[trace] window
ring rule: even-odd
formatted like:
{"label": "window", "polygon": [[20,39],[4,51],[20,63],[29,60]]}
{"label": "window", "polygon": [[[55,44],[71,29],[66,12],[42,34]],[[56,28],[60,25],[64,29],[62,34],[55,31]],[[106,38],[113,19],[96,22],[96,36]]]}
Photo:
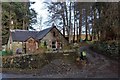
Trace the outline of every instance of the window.
{"label": "window", "polygon": [[52,41],[52,48],[56,48],[56,42],[54,41]]}
{"label": "window", "polygon": [[47,42],[45,40],[44,42],[44,46],[47,46]]}
{"label": "window", "polygon": [[55,32],[53,32],[53,37],[55,37]]}

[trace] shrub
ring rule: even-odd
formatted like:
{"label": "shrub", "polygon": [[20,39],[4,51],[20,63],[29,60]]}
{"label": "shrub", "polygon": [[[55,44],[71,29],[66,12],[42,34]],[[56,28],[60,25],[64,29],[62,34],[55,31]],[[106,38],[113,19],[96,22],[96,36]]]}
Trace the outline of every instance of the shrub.
{"label": "shrub", "polygon": [[107,42],[97,41],[99,42],[94,42],[92,46],[94,50],[98,50],[102,52],[104,54],[112,57],[117,58],[119,57],[119,53],[118,55],[119,51],[119,43],[116,41],[107,41],[109,42],[105,41]]}
{"label": "shrub", "polygon": [[1,51],[0,55],[4,56],[8,56],[13,54],[13,51],[11,50],[7,50],[9,51]]}
{"label": "shrub", "polygon": [[[11,58],[11,57],[8,56],[8,57],[5,58],[7,59],[3,58],[4,61],[3,64],[4,69],[5,68],[19,68],[23,69],[30,68],[28,69],[36,68],[40,68],[46,64],[47,64],[46,59],[45,61],[45,56],[41,56],[37,54],[38,55],[35,54],[33,55],[27,55],[21,56],[17,57],[19,56],[15,57]],[[11,63],[12,61],[13,59],[13,63]]]}

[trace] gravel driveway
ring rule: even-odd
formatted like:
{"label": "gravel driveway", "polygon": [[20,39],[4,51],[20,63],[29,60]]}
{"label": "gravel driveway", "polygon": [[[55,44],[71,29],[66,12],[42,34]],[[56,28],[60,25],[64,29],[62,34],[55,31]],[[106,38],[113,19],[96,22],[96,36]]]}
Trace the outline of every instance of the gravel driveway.
{"label": "gravel driveway", "polygon": [[2,77],[5,78],[13,77],[16,78],[22,78],[20,77],[27,78],[117,78],[119,77],[118,72],[119,68],[118,70],[118,62],[116,61],[111,60],[107,58],[102,55],[96,53],[92,51],[87,47],[85,46],[86,47],[81,47],[80,50],[85,49],[87,53],[87,55],[88,63],[86,64],[82,64],[82,60],[81,63],[78,65],[75,64],[77,63],[73,63],[68,60],[60,59],[56,59],[52,61],[52,62],[45,66],[41,69],[35,74],[18,74],[20,75],[16,74],[5,74],[7,73],[2,74]]}

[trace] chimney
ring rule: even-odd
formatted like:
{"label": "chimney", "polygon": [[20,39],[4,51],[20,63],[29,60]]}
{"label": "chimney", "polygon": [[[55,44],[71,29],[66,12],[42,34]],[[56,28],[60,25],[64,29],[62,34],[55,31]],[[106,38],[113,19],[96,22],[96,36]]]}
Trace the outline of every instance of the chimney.
{"label": "chimney", "polygon": [[54,23],[52,23],[52,27],[55,27]]}

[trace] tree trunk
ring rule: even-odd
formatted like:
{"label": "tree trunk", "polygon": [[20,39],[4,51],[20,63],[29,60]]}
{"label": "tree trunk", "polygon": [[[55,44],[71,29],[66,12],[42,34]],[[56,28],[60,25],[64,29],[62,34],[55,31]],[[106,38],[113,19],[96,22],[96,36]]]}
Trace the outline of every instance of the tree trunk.
{"label": "tree trunk", "polygon": [[65,25],[66,27],[65,20],[65,16],[66,15],[62,14],[63,24],[63,34],[65,37]]}
{"label": "tree trunk", "polygon": [[12,29],[11,22],[11,1],[9,4],[9,10],[10,8],[9,15],[9,29]]}
{"label": "tree trunk", "polygon": [[2,18],[1,20],[2,16],[2,3],[0,1],[0,52],[2,49],[2,24],[1,22]]}
{"label": "tree trunk", "polygon": [[92,36],[90,32],[90,27],[89,30],[89,34],[90,40],[89,38],[90,42],[92,40]]}
{"label": "tree trunk", "polygon": [[88,17],[87,19],[88,13],[88,11],[87,8],[85,13],[86,15],[85,23],[86,22],[85,28],[85,32],[86,36],[85,37],[85,41],[89,40],[88,39],[88,32],[87,34],[88,26],[88,22],[87,21]]}
{"label": "tree trunk", "polygon": [[25,15],[26,20],[25,21],[25,30],[28,30],[29,25],[28,27],[29,24],[28,15],[29,7],[29,3],[25,3],[25,9],[27,6],[27,9]]}
{"label": "tree trunk", "polygon": [[[90,29],[91,29],[90,24],[88,28],[89,35],[89,39],[91,42],[92,38],[92,37]],[[90,8],[89,12],[89,16],[92,17],[92,10]]]}
{"label": "tree trunk", "polygon": [[98,30],[97,37],[98,41],[100,37],[99,33],[100,34]]}
{"label": "tree trunk", "polygon": [[75,14],[76,16],[75,9],[75,5],[74,8],[74,33],[73,38],[73,42],[75,42]]}
{"label": "tree trunk", "polygon": [[81,39],[81,34],[82,22],[82,9],[80,9],[80,13],[79,24],[79,42]]}
{"label": "tree trunk", "polygon": [[72,34],[71,27],[72,27],[71,20],[71,3],[70,1],[69,10],[69,43],[71,43],[71,39],[72,35],[71,32]]}
{"label": "tree trunk", "polygon": [[68,13],[67,9],[66,2],[64,4],[65,8],[65,12],[66,16],[65,15],[66,19],[66,21],[65,30],[67,31],[67,35],[69,38],[69,34],[68,25],[69,27],[68,20]]}
{"label": "tree trunk", "polygon": [[64,10],[61,15],[62,16],[63,24],[63,34],[65,37],[65,33],[66,21],[65,16],[66,8],[66,4],[67,3],[63,2],[63,6],[62,7]]}
{"label": "tree trunk", "polygon": [[23,17],[23,30],[25,30],[25,22]]}
{"label": "tree trunk", "polygon": [[77,44],[79,42],[79,38],[78,29],[78,22],[76,25],[76,30],[77,40]]}
{"label": "tree trunk", "polygon": [[94,18],[92,22],[92,36],[93,38],[91,39],[95,40],[96,36],[95,38],[95,28],[96,16],[96,10],[97,9],[93,10],[93,14]]}
{"label": "tree trunk", "polygon": [[[63,34],[65,37],[65,21],[63,24]],[[64,20],[63,19],[63,21],[64,21]]]}

